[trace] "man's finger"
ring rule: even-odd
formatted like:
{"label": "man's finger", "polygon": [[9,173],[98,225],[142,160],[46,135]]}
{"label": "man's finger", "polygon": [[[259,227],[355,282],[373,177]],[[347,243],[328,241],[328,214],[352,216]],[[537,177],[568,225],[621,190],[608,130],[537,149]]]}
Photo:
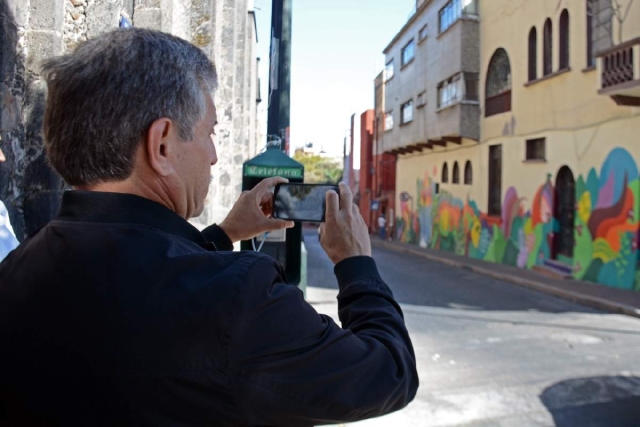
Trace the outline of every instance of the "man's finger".
{"label": "man's finger", "polygon": [[291,221],[269,218],[270,219],[266,219],[266,223],[265,224],[271,232],[276,230],[293,228],[295,225],[295,223]]}
{"label": "man's finger", "polygon": [[256,185],[252,191],[257,194],[261,196],[271,188],[276,186],[278,184],[284,184],[289,182],[289,180],[285,178],[281,177],[272,177],[270,178],[266,178]]}
{"label": "man's finger", "polygon": [[273,194],[270,192],[268,192],[263,194],[259,203],[261,207],[262,206],[270,203],[273,197]]}
{"label": "man's finger", "polygon": [[340,193],[340,210],[347,210],[350,212],[351,207],[353,204],[353,195],[350,188],[345,183],[339,183]]}
{"label": "man's finger", "polygon": [[337,193],[333,190],[329,190],[326,194],[326,208],[325,219],[327,220],[334,219],[338,213],[339,207],[339,197]]}

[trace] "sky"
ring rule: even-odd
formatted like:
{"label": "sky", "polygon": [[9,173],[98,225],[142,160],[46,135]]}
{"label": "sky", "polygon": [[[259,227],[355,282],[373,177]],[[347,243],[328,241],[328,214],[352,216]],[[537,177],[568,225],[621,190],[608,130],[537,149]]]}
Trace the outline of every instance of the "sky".
{"label": "sky", "polygon": [[[351,114],[359,114],[374,107],[374,80],[384,67],[384,56],[382,52],[407,21],[415,5],[415,0],[293,0],[291,102],[291,147],[298,147],[309,141],[321,146],[330,153],[341,154],[345,137],[348,133]],[[258,54],[261,59],[262,101],[260,107],[261,121],[266,130],[266,113],[268,101],[268,82],[271,15],[271,0],[255,0],[255,5],[258,29]]]}

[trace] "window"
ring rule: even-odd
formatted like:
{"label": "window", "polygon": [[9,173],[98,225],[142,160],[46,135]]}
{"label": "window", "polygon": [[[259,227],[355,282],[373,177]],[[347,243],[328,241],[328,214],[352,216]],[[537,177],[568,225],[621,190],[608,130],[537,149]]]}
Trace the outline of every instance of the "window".
{"label": "window", "polygon": [[529,33],[528,48],[528,80],[533,81],[537,79],[537,31],[534,26]]}
{"label": "window", "polygon": [[464,73],[465,85],[465,91],[464,100],[477,101],[479,100],[479,92],[478,88],[479,84],[479,73]]}
{"label": "window", "polygon": [[428,34],[427,29],[427,25],[424,25],[419,31],[419,40],[420,42],[426,39]]}
{"label": "window", "polygon": [[413,121],[413,100],[410,100],[401,106],[401,124],[406,124],[412,121]]}
{"label": "window", "polygon": [[442,82],[438,86],[438,108],[444,108],[455,103],[461,99],[461,91],[459,87],[460,83],[460,75],[459,73]]}
{"label": "window", "polygon": [[411,62],[414,58],[415,50],[415,44],[413,39],[412,38],[402,50],[402,66],[404,66]]}
{"label": "window", "polygon": [[586,12],[587,42],[587,67],[595,67],[595,56],[593,39],[594,29],[594,7],[593,0],[585,0],[587,4],[586,3],[587,14]]}
{"label": "window", "polygon": [[445,31],[459,19],[463,15],[478,15],[478,7],[477,0],[450,0],[439,12],[439,32],[441,33]]}
{"label": "window", "polygon": [[511,97],[512,77],[509,57],[504,49],[498,48],[490,60],[487,76],[485,95],[485,117],[511,111]]}
{"label": "window", "polygon": [[489,148],[489,202],[488,211],[489,215],[501,215],[502,176],[502,152],[501,145],[495,145],[490,147]]}
{"label": "window", "polygon": [[388,111],[390,112],[385,113],[385,131],[387,131],[393,129],[394,124],[393,115],[393,111]]}
{"label": "window", "polygon": [[546,138],[538,138],[536,139],[531,139],[526,141],[526,160],[546,160]]}
{"label": "window", "polygon": [[553,59],[552,50],[552,23],[551,19],[547,19],[544,26],[544,34],[543,57],[543,74],[544,76],[548,75],[552,73],[552,57]]}
{"label": "window", "polygon": [[427,102],[426,95],[426,91],[424,91],[420,93],[417,98],[417,107],[420,108],[425,106]]}
{"label": "window", "polygon": [[446,162],[443,164],[441,181],[443,183],[448,183],[448,166]]}
{"label": "window", "polygon": [[385,69],[385,81],[387,81],[394,77],[394,64],[393,59],[387,63]]}
{"label": "window", "polygon": [[460,179],[459,166],[457,161],[455,162],[454,163],[452,177],[452,183],[454,184],[458,184],[460,183]]}
{"label": "window", "polygon": [[450,0],[439,12],[439,32],[441,33],[448,29],[459,17],[461,12],[460,0]]}
{"label": "window", "polygon": [[473,179],[472,166],[470,161],[467,161],[465,165],[464,178],[464,184],[467,185],[472,185],[473,181]]}
{"label": "window", "polygon": [[561,70],[568,69],[569,67],[570,46],[569,43],[569,31],[570,27],[569,22],[569,13],[567,9],[564,9],[562,13],[561,13],[559,25],[560,25],[560,41],[559,52],[560,56],[559,61],[559,66]]}

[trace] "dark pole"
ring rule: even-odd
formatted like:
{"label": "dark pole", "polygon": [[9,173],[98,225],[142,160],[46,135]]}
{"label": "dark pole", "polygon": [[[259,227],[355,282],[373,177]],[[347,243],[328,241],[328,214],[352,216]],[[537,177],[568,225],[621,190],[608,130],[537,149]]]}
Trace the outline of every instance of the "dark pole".
{"label": "dark pole", "polygon": [[288,153],[289,149],[290,103],[291,57],[292,13],[292,0],[272,0],[272,31],[270,61],[270,65],[268,121],[268,135],[278,135],[282,141],[282,150]]}

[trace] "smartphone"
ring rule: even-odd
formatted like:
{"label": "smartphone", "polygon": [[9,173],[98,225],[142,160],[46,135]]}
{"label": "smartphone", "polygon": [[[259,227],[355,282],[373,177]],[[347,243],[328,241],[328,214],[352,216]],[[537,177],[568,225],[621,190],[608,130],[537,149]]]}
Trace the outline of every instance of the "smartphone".
{"label": "smartphone", "polygon": [[273,215],[275,218],[301,222],[325,222],[326,200],[326,193],[330,190],[335,190],[339,195],[339,187],[335,185],[315,184],[304,184],[291,183],[287,184],[278,184],[274,190],[274,194]]}

